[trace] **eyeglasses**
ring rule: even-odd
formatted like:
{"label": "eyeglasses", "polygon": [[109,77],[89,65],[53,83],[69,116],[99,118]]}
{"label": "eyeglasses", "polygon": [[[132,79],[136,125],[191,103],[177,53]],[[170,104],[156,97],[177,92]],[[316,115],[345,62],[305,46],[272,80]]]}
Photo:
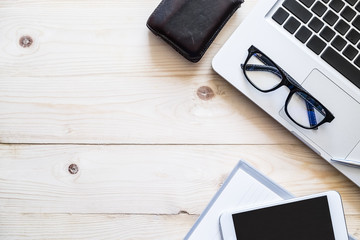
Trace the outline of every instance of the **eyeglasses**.
{"label": "eyeglasses", "polygon": [[249,53],[245,63],[241,65],[244,74],[249,83],[258,90],[265,93],[273,91],[284,85],[289,88],[290,92],[285,102],[285,113],[294,123],[303,128],[308,129],[317,129],[318,127],[326,122],[331,122],[334,118],[330,111],[326,108],[299,84],[288,74],[257,48],[252,45],[248,50]]}

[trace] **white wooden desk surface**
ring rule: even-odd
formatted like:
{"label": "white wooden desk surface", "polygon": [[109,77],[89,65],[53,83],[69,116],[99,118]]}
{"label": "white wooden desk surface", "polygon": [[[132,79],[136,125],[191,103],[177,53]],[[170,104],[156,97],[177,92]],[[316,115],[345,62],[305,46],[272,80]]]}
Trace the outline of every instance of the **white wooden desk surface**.
{"label": "white wooden desk surface", "polygon": [[297,196],[329,190],[337,190],[342,194],[349,232],[360,238],[360,189],[305,146],[246,98],[213,72],[210,61],[221,46],[253,7],[257,0],[247,0],[223,29],[201,61],[196,64],[187,61],[146,28],[145,22],[160,0],[135,1],[125,0],[2,0],[0,6],[0,239],[182,239],[240,158],[244,159]]}

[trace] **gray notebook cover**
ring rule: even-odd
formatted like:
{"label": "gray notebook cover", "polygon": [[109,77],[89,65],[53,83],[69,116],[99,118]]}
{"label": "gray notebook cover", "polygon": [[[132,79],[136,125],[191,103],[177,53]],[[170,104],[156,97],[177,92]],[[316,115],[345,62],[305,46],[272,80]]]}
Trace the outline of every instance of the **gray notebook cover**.
{"label": "gray notebook cover", "polygon": [[[219,219],[221,212],[227,209],[236,208],[247,205],[262,202],[293,198],[294,196],[287,191],[259,172],[244,161],[240,160],[224,183],[212,199],[183,240],[197,240],[201,239],[212,240],[222,240],[220,232]],[[355,240],[353,237],[349,236],[349,240]],[[234,191],[234,189],[241,190],[242,191]]]}

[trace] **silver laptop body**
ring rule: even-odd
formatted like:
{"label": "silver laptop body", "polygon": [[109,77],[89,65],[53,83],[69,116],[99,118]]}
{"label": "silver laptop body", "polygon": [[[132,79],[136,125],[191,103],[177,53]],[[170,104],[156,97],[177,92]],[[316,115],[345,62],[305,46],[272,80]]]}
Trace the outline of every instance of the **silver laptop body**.
{"label": "silver laptop body", "polygon": [[[214,58],[212,64],[215,71],[239,90],[291,132],[360,187],[360,168],[335,162],[331,159],[360,160],[360,90],[356,81],[360,82],[360,68],[354,63],[360,59],[360,53],[355,56],[348,56],[353,47],[360,52],[360,42],[353,43],[356,39],[347,40],[347,35],[350,31],[355,34],[360,31],[357,27],[357,21],[360,21],[360,14],[356,7],[360,5],[360,0],[343,0],[339,7],[338,1],[314,0],[260,0],[248,17],[241,24],[227,41]],[[248,55],[248,49],[252,45],[259,49],[301,85],[306,90],[324,105],[335,117],[333,121],[320,125],[316,131],[302,128],[289,119],[284,110],[285,101],[289,93],[289,89],[285,87],[266,93],[260,92],[250,84],[245,77],[241,67]],[[322,30],[313,31],[315,20],[324,20],[325,15],[331,15],[339,20],[346,16],[349,27],[347,34],[340,27],[345,24],[331,23],[325,32],[326,22]],[[343,54],[348,45],[350,46],[343,58],[353,65],[350,70],[351,72],[344,73],[337,70],[343,62],[337,62],[336,54]],[[347,45],[341,50],[336,50],[334,39],[341,40],[340,37],[345,40]],[[325,45],[320,44],[323,50],[312,50],[312,44],[317,44],[324,41]],[[327,6],[322,16],[314,4]],[[298,8],[305,13],[305,18],[292,14]],[[346,9],[352,16],[355,11],[355,16],[351,19],[344,13]],[[332,38],[324,34],[334,32]],[[305,37],[298,32],[302,28],[302,33],[306,32]],[[302,6],[306,8],[308,12],[302,10]],[[287,14],[287,18],[281,23]],[[287,24],[287,20],[293,22]],[[306,29],[311,30],[311,36],[309,32]],[[352,82],[348,79],[350,75]],[[280,16],[280,20],[276,17]],[[353,57],[351,61],[349,57]]]}

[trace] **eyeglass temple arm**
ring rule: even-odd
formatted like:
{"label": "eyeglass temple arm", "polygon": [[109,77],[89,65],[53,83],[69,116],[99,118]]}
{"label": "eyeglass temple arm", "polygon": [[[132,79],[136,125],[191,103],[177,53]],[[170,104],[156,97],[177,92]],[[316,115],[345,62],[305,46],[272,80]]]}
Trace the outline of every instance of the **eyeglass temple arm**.
{"label": "eyeglass temple arm", "polygon": [[[268,72],[272,73],[276,75],[280,78],[282,78],[282,76],[278,69],[275,67],[266,65],[248,64],[247,63],[245,71],[261,71]],[[241,67],[244,68],[244,66],[245,65],[241,64]]]}
{"label": "eyeglass temple arm", "polygon": [[311,105],[306,99],[305,101],[307,109],[307,112],[310,126],[313,127],[317,125],[318,124],[316,118],[313,105]]}

